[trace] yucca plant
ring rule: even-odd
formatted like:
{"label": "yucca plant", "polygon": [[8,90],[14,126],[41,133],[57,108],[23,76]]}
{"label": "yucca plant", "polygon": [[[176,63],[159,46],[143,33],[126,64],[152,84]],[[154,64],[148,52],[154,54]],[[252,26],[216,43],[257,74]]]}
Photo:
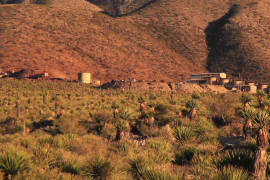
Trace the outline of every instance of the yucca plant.
{"label": "yucca plant", "polygon": [[258,129],[257,134],[257,149],[255,157],[254,166],[254,175],[256,179],[266,179],[267,159],[268,138],[268,129],[270,121],[270,116],[268,112],[260,110],[259,110],[257,111],[256,111],[253,121],[255,125]]}
{"label": "yucca plant", "polygon": [[217,179],[222,180],[246,180],[250,179],[248,172],[245,171],[241,169],[230,166],[226,167],[224,167],[221,172],[217,178]]}
{"label": "yucca plant", "polygon": [[254,154],[253,151],[240,149],[232,149],[234,150],[229,150],[224,153],[217,162],[217,167],[221,169],[227,166],[233,166],[245,168],[247,170],[252,170],[252,164],[254,160],[253,155]]}
{"label": "yucca plant", "polygon": [[98,180],[105,180],[110,179],[111,176],[113,171],[113,168],[110,162],[100,157],[96,157],[95,159],[88,161],[87,165],[86,166],[82,168],[83,175],[86,176],[94,178]]}
{"label": "yucca plant", "polygon": [[30,165],[31,163],[29,158],[28,158],[22,153],[18,151],[12,150],[7,150],[7,151],[1,154],[0,157],[0,169],[3,173],[4,171],[5,176],[12,175],[10,176],[15,176],[19,173],[30,170]]}
{"label": "yucca plant", "polygon": [[197,102],[193,99],[189,100],[186,104],[186,108],[190,109],[189,110],[189,116],[190,120],[196,120],[197,116],[197,112],[196,108],[197,106]]}
{"label": "yucca plant", "polygon": [[261,109],[263,107],[263,103],[266,97],[266,93],[265,95],[264,91],[260,90],[258,90],[256,95],[257,97],[258,104]]}
{"label": "yucca plant", "polygon": [[62,171],[65,172],[73,174],[80,174],[81,167],[80,166],[76,160],[74,159],[66,159],[68,160],[64,160],[62,164]]}
{"label": "yucca plant", "polygon": [[143,157],[139,157],[134,159],[133,159],[129,161],[130,169],[129,167],[129,172],[133,175],[134,179],[139,179],[137,180],[141,179],[146,168],[147,163],[145,159]]}
{"label": "yucca plant", "polygon": [[173,133],[176,140],[181,144],[182,144],[186,141],[193,136],[193,131],[188,127],[183,126],[175,128]]}
{"label": "yucca plant", "polygon": [[251,108],[246,108],[248,109],[244,109],[241,113],[241,116],[245,121],[243,128],[243,130],[245,138],[247,138],[251,136],[252,130],[252,120],[254,119],[255,113],[255,109]]}
{"label": "yucca plant", "polygon": [[117,130],[116,136],[116,140],[119,141],[123,140],[123,139],[125,136],[125,132],[128,131],[129,127],[128,121],[121,119],[117,122],[116,128]]}
{"label": "yucca plant", "polygon": [[252,96],[246,93],[243,93],[240,98],[240,100],[243,105],[244,109],[246,109],[250,107],[250,103],[252,100]]}
{"label": "yucca plant", "polygon": [[146,169],[142,174],[142,179],[145,180],[177,180],[177,177],[173,177],[170,173],[163,171],[152,169]]}

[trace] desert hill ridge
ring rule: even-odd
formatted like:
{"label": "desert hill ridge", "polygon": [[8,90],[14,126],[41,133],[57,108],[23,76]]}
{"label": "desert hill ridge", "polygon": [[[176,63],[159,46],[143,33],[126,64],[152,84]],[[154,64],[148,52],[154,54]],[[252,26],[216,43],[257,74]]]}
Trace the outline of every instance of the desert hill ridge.
{"label": "desert hill ridge", "polygon": [[[228,1],[214,0],[210,2],[206,0],[158,0],[149,4],[135,12],[125,16],[117,17],[112,17],[105,13],[103,9],[96,4],[82,0],[54,0],[48,4],[9,4],[0,5],[0,67],[6,70],[11,68],[16,69],[31,69],[35,71],[45,71],[55,76],[70,79],[77,79],[77,73],[83,71],[90,71],[95,78],[104,81],[110,81],[114,79],[123,79],[132,78],[150,80],[183,81],[192,73],[210,72],[218,72],[223,71],[233,76],[241,76],[251,80],[265,81],[269,80],[269,51],[270,41],[267,35],[270,30],[268,25],[269,17],[269,4],[266,0],[258,1]],[[234,16],[225,16],[234,8],[238,9]],[[226,19],[223,23],[224,15]]]}

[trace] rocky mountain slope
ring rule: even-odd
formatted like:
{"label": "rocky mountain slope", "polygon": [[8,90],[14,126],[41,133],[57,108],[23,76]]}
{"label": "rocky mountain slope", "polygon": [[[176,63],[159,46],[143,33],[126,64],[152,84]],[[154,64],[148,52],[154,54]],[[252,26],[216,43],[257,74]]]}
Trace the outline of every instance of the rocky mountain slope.
{"label": "rocky mountain slope", "polygon": [[111,17],[98,3],[81,0],[53,0],[48,4],[8,4],[0,5],[0,67],[5,70],[13,68],[18,69],[24,68],[39,71],[46,71],[56,77],[75,79],[80,71],[90,71],[97,80],[108,81],[115,79],[126,79],[130,77],[138,79],[151,80],[180,81],[187,79],[191,73],[224,71],[235,76],[241,75],[250,79],[258,79],[266,82],[270,74],[267,73],[269,69],[269,51],[270,41],[267,35],[270,30],[269,23],[269,4],[266,0],[256,1],[244,1],[214,0],[169,0],[156,0],[137,10],[119,17]]}

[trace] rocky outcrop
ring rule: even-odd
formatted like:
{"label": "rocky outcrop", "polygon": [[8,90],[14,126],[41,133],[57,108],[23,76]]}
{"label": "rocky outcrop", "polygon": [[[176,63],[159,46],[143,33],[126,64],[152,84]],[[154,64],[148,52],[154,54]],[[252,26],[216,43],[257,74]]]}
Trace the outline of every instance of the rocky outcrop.
{"label": "rocky outcrop", "polygon": [[269,13],[270,4],[263,1],[256,2],[254,1],[250,1],[247,3],[234,4],[225,15],[217,20],[210,23],[209,24],[205,31],[206,35],[206,41],[208,46],[209,52],[207,60],[208,70],[214,72],[225,72],[232,76],[244,78],[250,80],[265,81],[269,81],[270,75],[269,70],[270,72],[270,40],[269,35],[270,31],[269,24],[270,24]]}
{"label": "rocky outcrop", "polygon": [[102,1],[98,0],[89,0],[89,2],[93,3],[99,6],[104,9],[104,12],[109,15],[115,17],[127,15],[137,11],[143,8],[149,4],[155,1],[156,0],[106,0]]}

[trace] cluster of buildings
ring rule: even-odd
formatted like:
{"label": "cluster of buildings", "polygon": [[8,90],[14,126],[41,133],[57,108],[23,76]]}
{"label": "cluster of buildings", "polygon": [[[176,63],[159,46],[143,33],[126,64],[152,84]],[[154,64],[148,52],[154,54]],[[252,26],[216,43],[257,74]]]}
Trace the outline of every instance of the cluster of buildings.
{"label": "cluster of buildings", "polygon": [[230,78],[229,79],[225,73],[202,73],[200,74],[192,74],[187,82],[187,83],[194,84],[202,84],[217,85],[221,85],[228,89],[233,90],[237,90],[245,92],[254,93],[256,93],[258,88],[259,89],[267,92],[269,91],[269,87],[268,84],[264,84],[262,83],[258,84],[254,82],[252,82],[241,80]]}
{"label": "cluster of buildings", "polygon": [[[270,89],[268,85],[269,84],[251,82],[249,81],[241,80],[227,77],[226,73],[202,73],[200,74],[193,74],[191,75],[189,80],[186,81],[187,84],[198,84],[223,86],[228,89],[230,90],[246,92],[252,93],[256,93],[258,89],[263,91],[267,93],[270,92]],[[16,71],[18,72],[13,71],[3,72],[0,68],[0,78],[11,77],[13,77],[21,79],[26,78],[46,80],[49,79],[55,79],[50,77],[48,73],[44,73],[32,75],[30,75],[31,73],[26,70]],[[99,80],[93,80],[91,77],[91,73],[87,72],[81,72],[83,73],[78,73],[78,78],[77,82],[89,84],[91,84],[95,86],[101,86],[101,81]],[[159,87],[156,89],[167,89],[176,90],[176,84],[174,83],[166,83],[162,81],[159,84],[163,85],[164,83],[169,86],[165,88],[163,87]],[[129,83],[130,87],[131,85],[136,86],[134,85],[140,86],[145,82],[143,81],[138,81],[138,83],[133,83],[137,81],[134,79],[130,79]],[[149,83],[150,82],[146,83],[145,84],[151,86],[152,84],[152,88],[157,85],[152,83],[154,83],[155,82]]]}

